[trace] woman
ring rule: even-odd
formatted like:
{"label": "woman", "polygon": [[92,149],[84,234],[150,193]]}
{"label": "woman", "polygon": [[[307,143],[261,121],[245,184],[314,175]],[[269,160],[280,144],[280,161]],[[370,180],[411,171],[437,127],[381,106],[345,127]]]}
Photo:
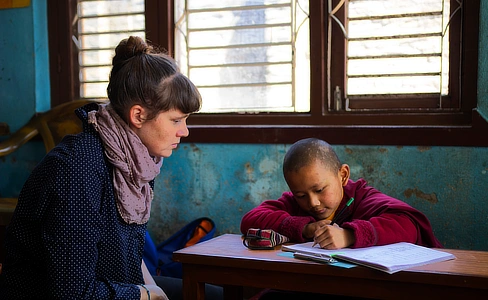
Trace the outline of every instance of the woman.
{"label": "woman", "polygon": [[83,133],[67,137],[40,162],[26,182],[19,197],[19,202],[7,233],[6,246],[7,253],[3,270],[3,299],[168,299],[164,291],[158,286],[150,275],[142,260],[145,233],[153,196],[153,180],[159,173],[163,158],[170,156],[182,138],[188,136],[187,117],[201,108],[201,96],[190,80],[179,72],[174,60],[150,46],[140,38],[132,36],[121,41],[115,51],[108,89],[109,104],[90,104],[75,111],[83,123]]}

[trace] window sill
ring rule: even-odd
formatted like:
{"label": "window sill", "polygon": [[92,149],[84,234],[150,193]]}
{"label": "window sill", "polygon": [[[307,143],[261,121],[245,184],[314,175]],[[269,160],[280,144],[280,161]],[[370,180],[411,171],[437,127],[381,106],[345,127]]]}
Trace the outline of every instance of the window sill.
{"label": "window sill", "polygon": [[227,125],[189,125],[190,135],[183,141],[193,143],[253,143],[258,144],[269,143],[274,144],[278,143],[289,144],[306,137],[315,137],[323,139],[332,144],[380,145],[419,146],[488,146],[488,123],[475,109],[472,113],[470,124],[445,126],[433,125],[416,126],[412,125],[393,125],[389,126],[375,125],[360,125],[356,126],[346,125]]}

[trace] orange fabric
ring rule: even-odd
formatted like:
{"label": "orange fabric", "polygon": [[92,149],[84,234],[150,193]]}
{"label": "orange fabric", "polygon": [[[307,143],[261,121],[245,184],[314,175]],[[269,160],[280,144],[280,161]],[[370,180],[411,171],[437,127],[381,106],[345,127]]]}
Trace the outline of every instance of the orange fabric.
{"label": "orange fabric", "polygon": [[213,229],[213,226],[211,222],[207,220],[202,220],[200,224],[196,227],[192,237],[185,245],[186,248],[195,244],[209,232]]}

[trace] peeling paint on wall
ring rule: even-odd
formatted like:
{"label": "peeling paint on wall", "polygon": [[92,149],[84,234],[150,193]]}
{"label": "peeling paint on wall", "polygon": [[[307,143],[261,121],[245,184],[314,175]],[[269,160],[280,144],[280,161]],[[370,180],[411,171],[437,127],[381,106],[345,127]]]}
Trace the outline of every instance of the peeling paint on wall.
{"label": "peeling paint on wall", "polygon": [[425,146],[420,146],[416,148],[421,152],[425,152],[431,150],[431,147]]}
{"label": "peeling paint on wall", "polygon": [[437,197],[435,193],[428,194],[421,191],[415,188],[416,189],[408,189],[404,191],[404,194],[406,198],[409,198],[413,196],[411,195],[415,195],[417,198],[422,199],[434,204],[438,203],[438,201]]}

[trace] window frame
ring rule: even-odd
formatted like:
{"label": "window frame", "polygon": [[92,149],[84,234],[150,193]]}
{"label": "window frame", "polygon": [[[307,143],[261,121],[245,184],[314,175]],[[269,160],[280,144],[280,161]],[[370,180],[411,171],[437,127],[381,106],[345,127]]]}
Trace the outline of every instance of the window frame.
{"label": "window frame", "polygon": [[[460,109],[440,112],[397,112],[393,113],[364,111],[355,113],[330,111],[326,109],[329,96],[332,92],[328,91],[326,70],[331,66],[327,66],[327,0],[310,1],[311,49],[318,49],[311,52],[311,111],[307,113],[214,114],[194,114],[188,120],[190,135],[183,141],[203,143],[292,143],[299,139],[312,136],[323,139],[333,144],[420,146],[488,146],[488,122],[477,112],[478,46],[480,0],[464,1],[463,18],[464,22],[460,42],[462,46],[460,61],[460,86],[457,92],[462,105]],[[72,26],[76,11],[76,0],[62,1],[48,0],[49,32],[50,38],[52,105],[76,99],[77,57],[71,38],[75,30]],[[174,11],[173,0],[146,0],[146,38],[153,43],[167,50],[171,56],[174,52]],[[337,47],[333,51],[345,51]]]}

